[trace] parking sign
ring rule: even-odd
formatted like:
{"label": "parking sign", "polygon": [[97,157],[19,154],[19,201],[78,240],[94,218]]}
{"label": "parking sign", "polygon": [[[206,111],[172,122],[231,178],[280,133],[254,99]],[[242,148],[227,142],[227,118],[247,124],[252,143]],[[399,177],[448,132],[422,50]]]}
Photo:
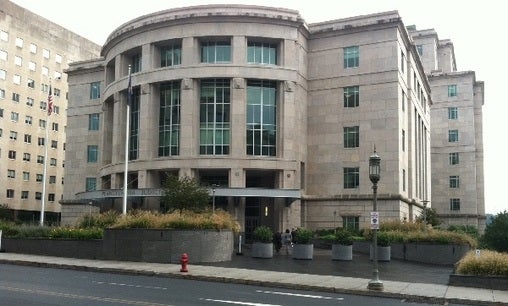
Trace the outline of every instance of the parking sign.
{"label": "parking sign", "polygon": [[379,213],[377,212],[371,212],[371,229],[379,229]]}

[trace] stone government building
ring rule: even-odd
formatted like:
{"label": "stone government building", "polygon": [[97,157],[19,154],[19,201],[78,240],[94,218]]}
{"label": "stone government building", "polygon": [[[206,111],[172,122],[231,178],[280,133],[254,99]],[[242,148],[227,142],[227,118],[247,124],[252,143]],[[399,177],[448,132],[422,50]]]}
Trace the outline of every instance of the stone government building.
{"label": "stone government building", "polygon": [[126,108],[129,65],[132,69],[133,100],[131,106],[129,136],[128,209],[160,209],[161,182],[169,175],[188,176],[214,187],[215,205],[232,213],[240,222],[247,238],[256,226],[263,224],[279,231],[294,227],[329,228],[338,226],[369,227],[372,206],[372,185],[368,177],[368,159],[375,149],[382,158],[378,208],[382,220],[393,219],[414,221],[428,202],[450,224],[467,224],[484,228],[482,116],[483,83],[475,81],[474,72],[456,72],[452,42],[439,40],[433,30],[418,31],[413,27],[407,28],[396,11],[309,24],[295,10],[243,5],[209,5],[166,10],[143,16],[123,24],[111,33],[97,58],[71,63],[66,71],[69,85],[65,185],[62,203],[62,223],[69,223],[92,206],[95,210],[122,209]]}
{"label": "stone government building", "polygon": [[[45,197],[45,215],[48,222],[57,223],[60,218],[61,206],[59,202],[63,197],[67,115],[68,101],[67,97],[68,87],[66,70],[71,62],[94,58],[100,56],[100,46],[50,21],[7,0],[0,0],[0,206],[2,215],[24,222],[35,222],[39,220],[43,195],[44,160],[47,168]],[[51,84],[54,105],[52,114],[48,116],[48,97]],[[49,146],[46,159],[45,149],[45,145]],[[46,130],[49,134],[46,140]]]}

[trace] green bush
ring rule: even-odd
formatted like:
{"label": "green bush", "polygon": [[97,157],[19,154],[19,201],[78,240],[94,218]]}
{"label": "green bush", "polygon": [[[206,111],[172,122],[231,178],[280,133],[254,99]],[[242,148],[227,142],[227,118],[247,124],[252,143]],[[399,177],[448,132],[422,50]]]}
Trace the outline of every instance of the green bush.
{"label": "green bush", "polygon": [[484,236],[482,238],[482,243],[488,248],[500,252],[508,252],[508,212],[505,211],[496,215],[491,224],[489,224],[486,228]]}
{"label": "green bush", "polygon": [[313,231],[304,228],[300,228],[296,230],[295,235],[293,238],[296,244],[309,244],[314,235]]}
{"label": "green bush", "polygon": [[271,243],[273,240],[273,233],[271,229],[269,227],[265,226],[260,226],[256,228],[255,228],[253,232],[253,240],[256,242],[267,243]]}
{"label": "green bush", "polygon": [[354,241],[353,235],[350,231],[342,229],[341,230],[337,230],[337,231],[334,236],[334,241],[339,244],[344,245],[352,245]]}
{"label": "green bush", "polygon": [[458,263],[456,268],[456,272],[460,274],[470,275],[485,276],[508,276],[508,254],[493,251],[485,250],[481,250],[479,255],[476,254],[476,251],[471,251],[464,256]]}
{"label": "green bush", "polygon": [[118,212],[112,210],[104,213],[98,214],[85,215],[78,220],[77,227],[80,228],[103,228],[101,229],[107,228],[115,224],[120,216]]}

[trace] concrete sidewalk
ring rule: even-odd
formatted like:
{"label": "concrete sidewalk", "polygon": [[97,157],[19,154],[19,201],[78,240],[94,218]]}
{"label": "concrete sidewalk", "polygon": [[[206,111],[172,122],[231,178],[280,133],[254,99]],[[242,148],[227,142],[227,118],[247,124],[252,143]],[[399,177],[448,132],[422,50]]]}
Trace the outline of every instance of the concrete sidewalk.
{"label": "concrete sidewalk", "polygon": [[[79,259],[8,253],[0,253],[0,263],[83,270],[90,271],[137,274],[231,283],[235,283],[284,288],[365,295],[398,298],[423,302],[429,302],[443,304],[449,303],[475,305],[508,305],[508,291],[449,286],[445,284],[407,282],[403,281],[383,280],[384,288],[383,292],[370,291],[366,289],[370,279],[355,277],[306,273],[301,273],[233,267],[218,266],[226,263],[214,265],[199,265],[190,263],[186,273],[180,272],[181,265],[151,263]],[[286,258],[289,266],[300,262]],[[236,260],[251,261],[248,257]]]}

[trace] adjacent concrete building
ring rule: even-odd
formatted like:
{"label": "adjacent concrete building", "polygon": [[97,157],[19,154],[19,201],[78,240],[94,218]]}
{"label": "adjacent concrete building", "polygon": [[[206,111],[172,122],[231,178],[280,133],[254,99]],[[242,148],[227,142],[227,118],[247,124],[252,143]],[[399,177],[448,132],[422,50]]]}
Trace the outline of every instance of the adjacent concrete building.
{"label": "adjacent concrete building", "polygon": [[[47,166],[45,198],[45,210],[49,220],[57,220],[61,209],[59,202],[63,197],[67,110],[67,76],[64,72],[70,62],[99,57],[100,47],[88,40],[7,0],[0,0],[0,189],[0,205],[4,211],[18,220],[31,221],[39,220],[43,190],[44,162]],[[50,87],[53,98],[52,114],[48,116],[48,99]],[[45,159],[45,146],[49,146],[48,153]],[[49,129],[46,142],[46,129]]]}
{"label": "adjacent concrete building", "polygon": [[211,5],[167,10],[139,17],[112,31],[98,58],[70,64],[68,71],[69,97],[66,180],[62,212],[83,209],[89,204],[102,209],[121,208],[124,176],[126,109],[129,65],[132,70],[133,99],[130,109],[128,187],[129,193],[128,208],[160,209],[161,184],[168,175],[189,176],[209,185],[218,207],[226,209],[237,217],[247,235],[258,225],[265,224],[277,230],[301,226],[320,228],[339,226],[368,227],[372,207],[372,186],[368,176],[368,160],[375,150],[382,157],[382,175],[379,184],[379,210],[382,219],[414,220],[422,211],[424,200],[430,199],[430,86],[415,47],[400,17],[395,11],[307,25],[296,10],[240,5]]}
{"label": "adjacent concrete building", "polygon": [[475,71],[457,71],[453,43],[449,40],[440,40],[437,34],[433,29],[421,30],[411,27],[410,32],[421,58],[431,86],[433,105],[431,109],[432,190],[431,205],[436,211],[445,228],[451,225],[468,225],[477,227],[482,233],[486,225],[484,194],[484,160],[483,137],[483,121],[482,108],[484,104],[484,83],[476,80]]}

